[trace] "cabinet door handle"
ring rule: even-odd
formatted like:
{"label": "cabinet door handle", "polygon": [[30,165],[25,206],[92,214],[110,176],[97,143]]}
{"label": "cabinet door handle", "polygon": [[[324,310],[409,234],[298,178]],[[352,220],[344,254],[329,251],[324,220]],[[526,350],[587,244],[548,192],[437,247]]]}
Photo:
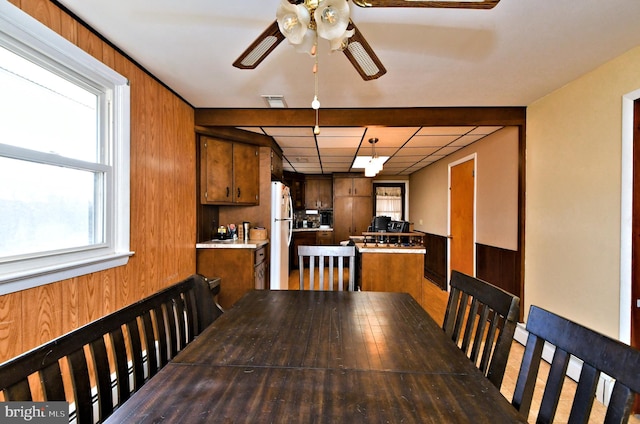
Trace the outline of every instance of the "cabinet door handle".
{"label": "cabinet door handle", "polygon": [[228,187],[226,187],[226,197],[228,198],[230,195],[230,188]]}
{"label": "cabinet door handle", "polygon": [[240,198],[241,196],[241,191],[239,187],[237,190],[237,197]]}

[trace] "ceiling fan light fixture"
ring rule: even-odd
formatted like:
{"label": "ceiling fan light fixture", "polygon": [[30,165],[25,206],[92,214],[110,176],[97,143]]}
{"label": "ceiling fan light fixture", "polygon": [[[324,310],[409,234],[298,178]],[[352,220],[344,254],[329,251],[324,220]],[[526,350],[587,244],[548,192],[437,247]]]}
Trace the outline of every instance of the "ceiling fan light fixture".
{"label": "ceiling fan light fixture", "polygon": [[280,32],[284,35],[291,44],[297,45],[302,43],[303,39],[311,21],[311,16],[309,10],[303,5],[293,5],[287,0],[282,0],[276,12],[276,18]]}
{"label": "ceiling fan light fixture", "polygon": [[332,52],[337,51],[343,51],[349,44],[349,38],[353,36],[355,32],[354,30],[347,30],[342,37],[337,38],[330,41],[330,48]]}
{"label": "ceiling fan light fixture", "polygon": [[316,52],[317,40],[317,36],[316,31],[312,29],[308,29],[305,34],[300,44],[296,45],[295,46],[296,51],[302,53],[307,53],[311,56],[315,56]]}
{"label": "ceiling fan light fixture", "polygon": [[249,67],[253,66],[260,61],[263,57],[278,41],[277,37],[272,36],[268,36],[261,41],[254,49],[245,56],[243,58],[240,63],[244,66]]}
{"label": "ceiling fan light fixture", "polygon": [[350,20],[350,10],[347,0],[325,0],[317,7],[313,13],[319,37],[323,38],[330,41],[337,38],[342,38],[344,35]]}
{"label": "ceiling fan light fixture", "polygon": [[358,41],[353,41],[348,44],[347,48],[360,67],[367,76],[374,76],[380,72],[379,68],[365,49]]}

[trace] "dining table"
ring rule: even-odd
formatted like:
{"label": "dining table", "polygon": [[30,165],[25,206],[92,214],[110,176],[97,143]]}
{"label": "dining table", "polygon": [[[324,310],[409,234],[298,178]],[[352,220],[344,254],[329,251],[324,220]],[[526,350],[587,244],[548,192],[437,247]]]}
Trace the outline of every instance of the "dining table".
{"label": "dining table", "polygon": [[292,291],[255,290],[248,293],[204,331],[108,418],[107,423],[353,423],[514,423],[527,421],[446,335],[443,330],[409,294],[388,292]]}

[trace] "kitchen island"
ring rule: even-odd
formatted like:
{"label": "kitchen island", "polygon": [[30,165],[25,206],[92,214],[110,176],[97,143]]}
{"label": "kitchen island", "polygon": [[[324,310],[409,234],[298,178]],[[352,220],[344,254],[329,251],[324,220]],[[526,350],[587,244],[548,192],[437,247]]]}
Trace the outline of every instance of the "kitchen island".
{"label": "kitchen island", "polygon": [[268,240],[212,240],[196,244],[196,272],[208,278],[221,277],[219,300],[220,305],[225,309],[229,308],[248,291],[256,289],[269,289],[268,274],[269,276]]}
{"label": "kitchen island", "polygon": [[355,243],[359,258],[358,281],[361,291],[402,292],[409,293],[417,302],[424,306],[423,291],[422,287],[424,280],[424,257],[426,250],[422,243],[418,244],[402,243],[396,244],[359,241]]}

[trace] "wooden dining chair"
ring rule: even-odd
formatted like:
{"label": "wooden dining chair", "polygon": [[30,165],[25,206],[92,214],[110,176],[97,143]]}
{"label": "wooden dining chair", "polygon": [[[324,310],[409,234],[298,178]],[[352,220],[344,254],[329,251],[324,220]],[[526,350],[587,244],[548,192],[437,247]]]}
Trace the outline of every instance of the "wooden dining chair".
{"label": "wooden dining chair", "polygon": [[625,344],[536,306],[531,306],[526,327],[529,334],[515,388],[512,403],[526,418],[529,414],[545,341],[553,345],[555,349],[536,422],[541,423],[551,423],[554,418],[570,358],[572,355],[584,362],[582,367],[571,409],[568,424],[588,423],[600,374],[604,373],[615,379],[612,393],[607,407],[604,423],[622,423],[628,421],[636,394],[640,393],[640,351]]}
{"label": "wooden dining chair", "polygon": [[504,375],[519,314],[519,297],[512,294],[487,282],[453,270],[450,285],[450,293],[444,318],[443,327],[445,332],[498,389],[501,385]]}
{"label": "wooden dining chair", "polygon": [[318,290],[325,290],[325,263],[328,262],[328,279],[327,290],[334,290],[335,277],[334,272],[335,267],[337,264],[338,290],[341,291],[345,290],[344,279],[344,259],[348,257],[348,265],[349,275],[346,290],[355,291],[355,246],[339,246],[325,245],[305,246],[298,246],[300,282],[300,290],[304,290],[305,262],[309,263],[308,272],[309,290],[315,290],[316,264],[318,265],[318,280],[319,278]]}

